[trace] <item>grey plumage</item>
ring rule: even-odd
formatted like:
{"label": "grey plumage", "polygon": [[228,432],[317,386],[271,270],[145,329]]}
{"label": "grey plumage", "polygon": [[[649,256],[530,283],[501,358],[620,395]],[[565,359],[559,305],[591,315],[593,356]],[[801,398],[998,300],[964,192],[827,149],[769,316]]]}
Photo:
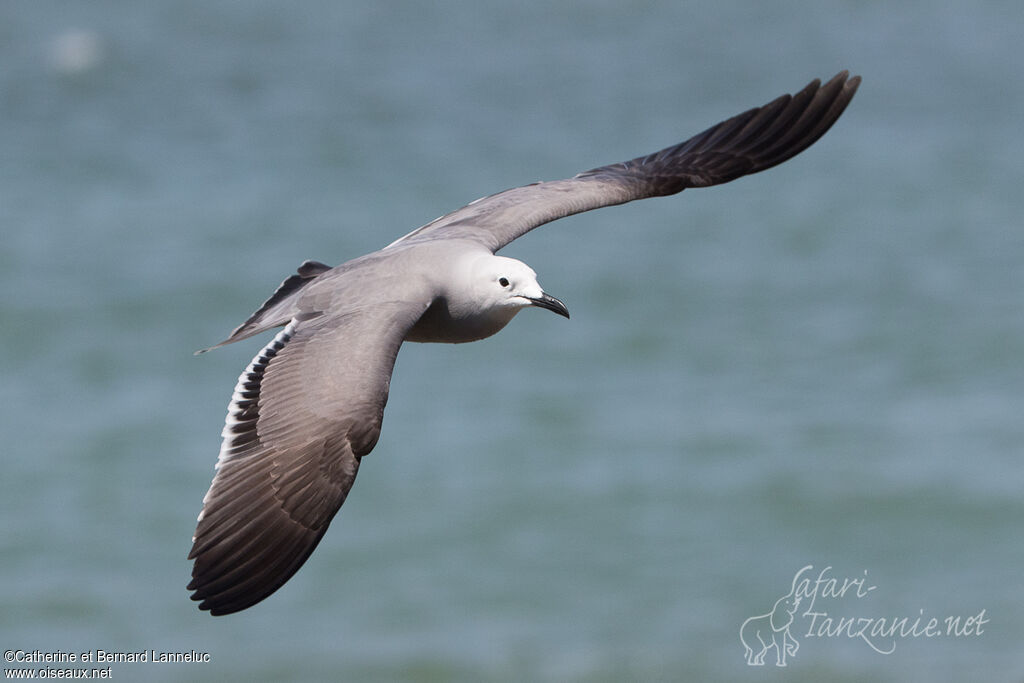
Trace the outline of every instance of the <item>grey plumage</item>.
{"label": "grey plumage", "polygon": [[775,166],[806,149],[825,133],[844,111],[861,81],[843,71],[823,86],[816,80],[794,96],[785,95],[718,124],[680,144],[625,162],[596,168],[569,179],[538,183],[487,196],[409,233],[383,249],[333,268],[308,260],[256,312],[217,347],[284,325],[284,329],[263,349],[240,376],[229,407],[216,474],[204,500],[189,558],[193,560],[192,598],[216,615],[240,611],[269,596],[293,575],[315,549],[354,481],[361,458],[372,450],[378,438],[395,358],[403,341],[466,342],[496,334],[523,306],[540,306],[569,317],[563,304],[541,290],[529,266],[493,254],[529,230],[561,217],[601,207],[722,183]]}

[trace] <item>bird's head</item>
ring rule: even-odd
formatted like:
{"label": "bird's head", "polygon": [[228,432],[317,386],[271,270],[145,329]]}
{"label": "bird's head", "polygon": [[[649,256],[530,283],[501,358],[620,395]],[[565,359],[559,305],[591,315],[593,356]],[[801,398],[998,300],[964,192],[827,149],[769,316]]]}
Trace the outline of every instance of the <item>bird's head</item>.
{"label": "bird's head", "polygon": [[569,311],[562,301],[544,292],[538,282],[536,272],[520,260],[505,257],[490,255],[476,263],[473,272],[474,288],[481,304],[490,310],[510,309],[515,312],[529,305],[547,309],[569,319]]}

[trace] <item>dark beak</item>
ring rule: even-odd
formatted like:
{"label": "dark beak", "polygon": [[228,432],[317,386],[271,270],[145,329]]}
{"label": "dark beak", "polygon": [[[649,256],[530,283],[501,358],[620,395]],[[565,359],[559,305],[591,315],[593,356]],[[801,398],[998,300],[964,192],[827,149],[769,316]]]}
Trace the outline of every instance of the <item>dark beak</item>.
{"label": "dark beak", "polygon": [[532,305],[549,310],[567,318],[570,317],[568,309],[563,302],[556,298],[545,293],[540,298],[528,298]]}

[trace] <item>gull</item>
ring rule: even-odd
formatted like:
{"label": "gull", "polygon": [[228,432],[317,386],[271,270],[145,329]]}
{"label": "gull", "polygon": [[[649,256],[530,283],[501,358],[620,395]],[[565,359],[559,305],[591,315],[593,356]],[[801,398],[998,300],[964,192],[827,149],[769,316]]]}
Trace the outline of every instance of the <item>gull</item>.
{"label": "gull", "polygon": [[533,270],[523,262],[495,253],[532,229],[565,216],[644,198],[672,195],[683,190],[720,184],[779,165],[809,147],[835,123],[857,91],[861,78],[843,71],[823,85],[816,79],[795,95],[787,94],[717,124],[686,141],[646,156],[585,171],[571,178],[531,184],[484,197],[420,227],[379,250],[334,267],[306,260],[255,313],[212,349],[284,326],[241,373],[230,401],[214,477],[205,497],[188,558],[194,562],[189,590],[201,609],[220,616],[246,609],[272,594],[294,575],[315,549],[349,493],[361,462],[378,441],[394,363],[402,342],[464,343],[482,339],[501,331],[522,308],[539,307],[569,318],[565,304],[542,289]]}

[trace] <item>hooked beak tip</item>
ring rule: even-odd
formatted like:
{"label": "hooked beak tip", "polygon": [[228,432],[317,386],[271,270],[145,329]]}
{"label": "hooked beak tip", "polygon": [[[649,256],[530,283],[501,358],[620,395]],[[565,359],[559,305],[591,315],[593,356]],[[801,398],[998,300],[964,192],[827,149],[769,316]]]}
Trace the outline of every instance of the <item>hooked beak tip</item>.
{"label": "hooked beak tip", "polygon": [[549,310],[568,319],[570,318],[569,311],[563,302],[554,297],[544,293],[540,298],[529,298],[531,305]]}

